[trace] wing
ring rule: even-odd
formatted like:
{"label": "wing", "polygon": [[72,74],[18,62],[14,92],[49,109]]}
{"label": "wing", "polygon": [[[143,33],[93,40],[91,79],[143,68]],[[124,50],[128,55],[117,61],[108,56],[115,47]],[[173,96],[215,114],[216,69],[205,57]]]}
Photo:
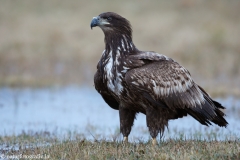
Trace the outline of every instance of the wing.
{"label": "wing", "polygon": [[101,95],[105,102],[112,108],[118,110],[119,108],[119,104],[115,99],[109,92],[107,87],[106,84],[103,83],[103,77],[101,75],[103,74],[100,74],[100,70],[98,69],[94,76],[94,80],[95,88]]}
{"label": "wing", "polygon": [[[210,98],[203,89],[199,88],[197,84],[193,80],[188,70],[187,70],[176,62],[170,59],[161,60],[156,60],[149,62],[141,67],[132,69],[126,73],[125,80],[131,90],[137,92],[149,101],[153,106],[162,107],[166,107],[174,111],[179,110],[184,110],[193,117],[201,123],[205,125],[211,124],[210,121],[211,121],[221,126],[228,124],[222,116],[225,115],[217,108],[222,108],[214,105],[218,104]],[[144,58],[146,62],[147,57]]]}
{"label": "wing", "polygon": [[167,57],[167,56],[154,52],[145,52],[139,51],[138,53],[134,53],[129,55],[129,57],[127,57],[126,65],[130,67],[128,68],[133,68],[140,67],[147,64],[154,62],[160,61],[164,61],[167,60],[165,61],[175,62],[172,59]]}
{"label": "wing", "polygon": [[143,67],[133,69],[126,73],[125,79],[128,85],[141,92],[145,95],[147,95],[153,99],[151,100],[157,103],[161,102],[165,104],[170,108],[175,108],[194,107],[198,104],[200,105],[204,100],[203,95],[200,90],[194,82],[191,77],[190,73],[176,62],[172,61],[165,60],[161,60],[142,66]]}

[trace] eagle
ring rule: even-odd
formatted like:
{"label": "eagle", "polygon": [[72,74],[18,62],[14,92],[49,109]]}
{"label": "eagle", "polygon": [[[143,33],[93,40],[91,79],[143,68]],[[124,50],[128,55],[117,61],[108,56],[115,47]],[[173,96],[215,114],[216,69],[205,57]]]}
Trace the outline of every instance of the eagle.
{"label": "eagle", "polygon": [[93,18],[90,24],[91,29],[97,26],[101,28],[105,37],[105,48],[97,65],[97,70],[94,76],[94,82],[95,88],[109,106],[115,110],[119,110],[120,124],[120,131],[123,135],[123,142],[128,142],[128,137],[130,133],[137,113],[142,113],[146,115],[146,122],[154,145],[157,144],[156,138],[159,133],[162,136],[165,129],[168,125],[168,120],[177,119],[189,115],[202,124],[208,126],[214,123],[222,127],[226,127],[228,123],[224,118],[225,114],[220,110],[225,108],[218,102],[212,99],[209,94],[192,79],[190,72],[174,60],[164,55],[151,51],[142,51],[136,48],[132,39],[132,30],[130,22],[122,16],[112,12],[105,12]]}

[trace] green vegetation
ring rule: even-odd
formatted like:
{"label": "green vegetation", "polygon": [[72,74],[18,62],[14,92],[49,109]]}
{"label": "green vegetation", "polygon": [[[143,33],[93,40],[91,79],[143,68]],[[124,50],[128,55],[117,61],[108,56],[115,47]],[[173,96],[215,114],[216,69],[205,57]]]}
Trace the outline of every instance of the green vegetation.
{"label": "green vegetation", "polygon": [[107,141],[103,140],[99,141],[88,141],[83,138],[78,136],[73,140],[67,138],[64,140],[60,140],[55,137],[45,133],[30,135],[23,134],[18,136],[8,136],[0,137],[0,145],[7,149],[0,149],[0,155],[9,156],[18,156],[16,155],[29,156],[34,155],[43,156],[47,157],[51,159],[93,159],[164,159],[209,159],[213,160],[224,159],[240,159],[240,140],[234,140],[218,141],[212,140],[208,141],[195,139],[196,140],[185,140],[181,138],[164,140],[160,142],[158,146],[152,146],[151,141],[146,142],[142,142],[123,144],[118,141]]}

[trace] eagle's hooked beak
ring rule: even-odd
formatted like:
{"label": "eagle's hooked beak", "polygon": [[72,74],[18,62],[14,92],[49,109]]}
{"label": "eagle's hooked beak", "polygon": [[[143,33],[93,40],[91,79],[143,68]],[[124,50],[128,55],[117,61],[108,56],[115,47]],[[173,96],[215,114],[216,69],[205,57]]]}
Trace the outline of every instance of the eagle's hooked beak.
{"label": "eagle's hooked beak", "polygon": [[95,27],[99,25],[99,18],[97,17],[93,17],[93,18],[90,25],[91,29],[94,27]]}

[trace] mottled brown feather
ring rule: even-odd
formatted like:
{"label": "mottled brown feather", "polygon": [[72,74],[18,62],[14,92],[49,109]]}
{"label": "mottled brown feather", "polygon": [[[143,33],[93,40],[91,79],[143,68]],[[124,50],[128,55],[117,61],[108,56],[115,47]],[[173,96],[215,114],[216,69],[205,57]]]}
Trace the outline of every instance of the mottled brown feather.
{"label": "mottled brown feather", "polygon": [[96,73],[94,77],[94,81],[95,87],[105,101],[111,108],[119,110],[120,122],[120,130],[124,137],[128,136],[132,127],[136,113],[140,112],[146,115],[147,125],[151,135],[154,139],[158,133],[163,134],[164,130],[168,125],[168,120],[173,119],[181,118],[189,114],[202,124],[206,125],[210,125],[212,122],[220,126],[227,126],[227,122],[224,118],[224,113],[220,110],[225,108],[219,103],[213,100],[203,89],[194,82],[188,70],[183,67],[172,59],[164,55],[148,51],[141,51],[137,49],[132,41],[132,31],[131,26],[128,20],[117,14],[112,12],[105,12],[94,18],[91,23],[91,27],[98,26],[103,30],[105,37],[105,49],[98,64]]}

